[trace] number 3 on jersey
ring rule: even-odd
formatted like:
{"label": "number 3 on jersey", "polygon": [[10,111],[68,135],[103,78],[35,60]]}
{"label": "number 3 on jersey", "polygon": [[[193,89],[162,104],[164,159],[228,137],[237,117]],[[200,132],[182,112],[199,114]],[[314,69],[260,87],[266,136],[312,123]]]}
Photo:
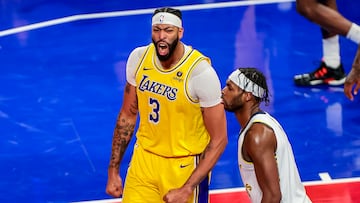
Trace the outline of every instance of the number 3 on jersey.
{"label": "number 3 on jersey", "polygon": [[149,118],[151,122],[156,123],[160,122],[159,121],[159,117],[160,105],[159,101],[153,98],[150,98],[149,103],[150,107],[152,108],[152,112],[150,112]]}

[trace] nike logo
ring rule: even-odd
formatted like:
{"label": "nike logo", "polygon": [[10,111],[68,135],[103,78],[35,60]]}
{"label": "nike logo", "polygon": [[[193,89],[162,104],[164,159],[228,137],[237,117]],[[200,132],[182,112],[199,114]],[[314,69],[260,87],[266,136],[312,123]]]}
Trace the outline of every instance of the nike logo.
{"label": "nike logo", "polygon": [[151,68],[144,67],[143,70],[147,71],[145,70],[151,70]]}
{"label": "nike logo", "polygon": [[187,164],[185,165],[181,164],[180,167],[180,168],[184,168],[190,165],[191,164]]}

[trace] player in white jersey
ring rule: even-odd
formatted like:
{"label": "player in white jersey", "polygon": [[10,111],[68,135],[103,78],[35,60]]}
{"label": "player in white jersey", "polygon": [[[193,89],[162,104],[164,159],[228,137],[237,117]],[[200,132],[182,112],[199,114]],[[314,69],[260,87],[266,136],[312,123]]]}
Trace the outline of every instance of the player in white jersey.
{"label": "player in white jersey", "polygon": [[238,142],[238,160],[241,177],[249,197],[253,203],[268,203],[272,202],[293,203],[306,203],[311,202],[301,181],[291,146],[286,134],[280,124],[270,115],[260,109],[260,102],[269,103],[269,94],[265,76],[255,68],[239,68],[231,73],[222,92],[222,97],[225,110],[236,113],[235,115],[242,128]]}

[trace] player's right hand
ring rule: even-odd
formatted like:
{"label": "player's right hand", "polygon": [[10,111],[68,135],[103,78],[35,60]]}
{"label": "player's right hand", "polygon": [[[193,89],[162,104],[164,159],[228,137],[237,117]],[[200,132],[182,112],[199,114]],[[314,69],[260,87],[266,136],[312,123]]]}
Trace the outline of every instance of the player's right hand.
{"label": "player's right hand", "polygon": [[114,173],[109,172],[108,177],[108,179],[106,189],[106,193],[114,197],[120,197],[122,195],[123,189],[122,180],[119,174],[117,172],[116,174]]}
{"label": "player's right hand", "polygon": [[357,52],[352,65],[352,68],[349,74],[347,75],[344,86],[344,92],[347,98],[351,100],[351,101],[354,100],[354,95],[357,95],[360,89],[360,44],[357,51]]}

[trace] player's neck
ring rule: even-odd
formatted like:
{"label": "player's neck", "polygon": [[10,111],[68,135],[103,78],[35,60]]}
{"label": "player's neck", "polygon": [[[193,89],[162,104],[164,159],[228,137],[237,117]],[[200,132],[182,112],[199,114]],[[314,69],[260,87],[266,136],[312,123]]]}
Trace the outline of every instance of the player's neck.
{"label": "player's neck", "polygon": [[241,110],[236,112],[236,116],[242,128],[244,128],[253,115],[257,113],[261,110],[259,106],[259,104],[254,104],[256,105],[248,106],[246,107],[241,109]]}

